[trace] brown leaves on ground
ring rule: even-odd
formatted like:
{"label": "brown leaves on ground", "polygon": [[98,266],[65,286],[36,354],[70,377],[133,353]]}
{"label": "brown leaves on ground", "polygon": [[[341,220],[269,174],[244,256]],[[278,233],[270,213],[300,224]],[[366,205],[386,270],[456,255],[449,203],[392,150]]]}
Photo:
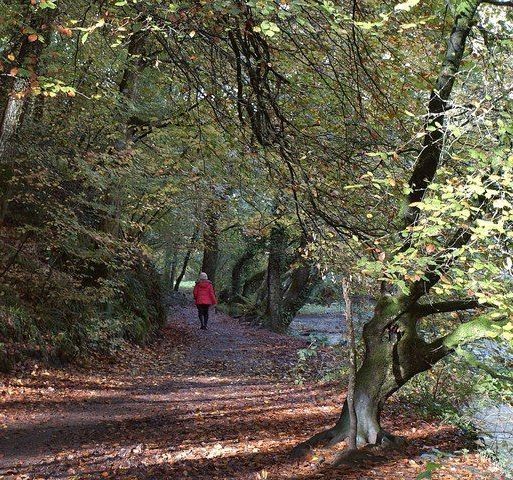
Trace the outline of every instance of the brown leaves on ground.
{"label": "brown leaves on ground", "polygon": [[[433,479],[500,479],[496,470],[477,453],[464,451],[470,445],[454,428],[420,420],[402,405],[392,404],[386,412],[385,427],[407,439],[407,445],[401,450],[369,451],[353,464],[329,467],[339,450],[317,450],[300,464],[289,456],[292,447],[335,421],[343,397],[336,385],[316,385],[298,386],[291,383],[288,373],[296,360],[296,350],[305,346],[301,341],[243,325],[226,316],[215,315],[206,331],[199,330],[194,309],[182,308],[172,312],[169,325],[155,344],[124,353],[115,365],[99,364],[82,369],[47,370],[35,367],[17,378],[4,377],[0,395],[0,477],[8,479],[174,479],[281,479],[415,479],[432,460],[442,465],[433,474]],[[441,457],[439,451],[453,453]]]}

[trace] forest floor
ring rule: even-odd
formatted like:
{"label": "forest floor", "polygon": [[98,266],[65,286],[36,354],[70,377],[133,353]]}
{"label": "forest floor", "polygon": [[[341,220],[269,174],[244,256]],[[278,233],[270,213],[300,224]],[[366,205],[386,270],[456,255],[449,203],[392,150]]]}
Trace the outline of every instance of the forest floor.
{"label": "forest floor", "polygon": [[304,342],[241,324],[225,315],[214,315],[207,331],[199,330],[194,307],[174,307],[170,313],[168,326],[157,341],[148,347],[129,349],[111,365],[104,362],[78,368],[48,369],[35,365],[29,370],[10,377],[0,377],[0,479],[235,479],[241,480],[286,479],[415,479],[435,462],[439,467],[432,475],[433,479],[500,479],[500,474],[488,461],[472,450],[472,443],[452,427],[433,420],[429,422],[420,419],[406,406],[392,402],[385,412],[385,426],[394,433],[406,437],[407,443],[404,449],[376,452],[351,467],[329,468],[332,450],[318,452],[300,465],[289,456],[291,447],[336,421],[343,396],[340,386],[333,384],[294,385],[290,371]]}

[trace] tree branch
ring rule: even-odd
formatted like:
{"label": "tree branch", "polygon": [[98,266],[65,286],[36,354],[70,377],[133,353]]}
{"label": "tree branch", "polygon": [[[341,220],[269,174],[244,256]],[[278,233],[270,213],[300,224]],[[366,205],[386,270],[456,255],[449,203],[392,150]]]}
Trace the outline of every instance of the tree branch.
{"label": "tree branch", "polygon": [[496,336],[495,328],[505,325],[508,321],[507,317],[501,316],[495,318],[488,314],[484,314],[476,317],[471,321],[461,324],[450,333],[435,340],[427,345],[425,351],[425,359],[433,365],[438,361],[451,353],[458,347],[472,342],[479,339],[488,337],[492,338]]}
{"label": "tree branch", "polygon": [[420,212],[417,206],[411,205],[422,200],[426,190],[436,174],[441,156],[444,137],[444,131],[445,113],[449,106],[449,102],[455,79],[459,71],[465,48],[467,38],[472,28],[475,15],[480,2],[479,0],[468,0],[466,6],[457,17],[447,44],[447,49],[440,73],[430,97],[428,108],[428,116],[421,151],[416,162],[409,182],[410,192],[406,200],[407,204],[404,210],[404,227],[416,224]]}
{"label": "tree branch", "polygon": [[481,307],[485,307],[488,305],[479,304],[478,300],[470,299],[463,299],[459,300],[446,301],[430,304],[417,304],[414,309],[417,317],[420,318],[430,315],[440,313],[445,313],[473,309]]}
{"label": "tree branch", "polygon": [[505,316],[501,316],[494,318],[487,314],[483,314],[476,317],[471,321],[461,324],[450,333],[434,341],[431,345],[438,343],[445,348],[451,349],[485,337],[496,337],[494,330],[496,327],[504,325],[508,321]]}

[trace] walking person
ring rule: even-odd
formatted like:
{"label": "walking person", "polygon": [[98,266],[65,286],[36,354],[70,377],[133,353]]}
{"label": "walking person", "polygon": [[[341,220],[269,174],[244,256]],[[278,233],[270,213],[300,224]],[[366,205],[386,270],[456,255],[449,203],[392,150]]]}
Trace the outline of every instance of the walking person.
{"label": "walking person", "polygon": [[198,313],[201,325],[201,329],[206,329],[209,316],[209,307],[217,304],[217,300],[215,294],[212,282],[208,280],[208,276],[205,272],[201,272],[198,280],[194,288],[193,293],[195,303],[198,309]]}

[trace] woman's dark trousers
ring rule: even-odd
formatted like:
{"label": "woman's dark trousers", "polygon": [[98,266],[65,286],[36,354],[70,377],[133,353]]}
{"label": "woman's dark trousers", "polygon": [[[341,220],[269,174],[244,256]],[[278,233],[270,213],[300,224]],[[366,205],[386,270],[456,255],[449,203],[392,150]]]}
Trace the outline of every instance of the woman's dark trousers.
{"label": "woman's dark trousers", "polygon": [[197,305],[198,310],[198,314],[201,324],[201,329],[206,329],[209,317],[209,305]]}

